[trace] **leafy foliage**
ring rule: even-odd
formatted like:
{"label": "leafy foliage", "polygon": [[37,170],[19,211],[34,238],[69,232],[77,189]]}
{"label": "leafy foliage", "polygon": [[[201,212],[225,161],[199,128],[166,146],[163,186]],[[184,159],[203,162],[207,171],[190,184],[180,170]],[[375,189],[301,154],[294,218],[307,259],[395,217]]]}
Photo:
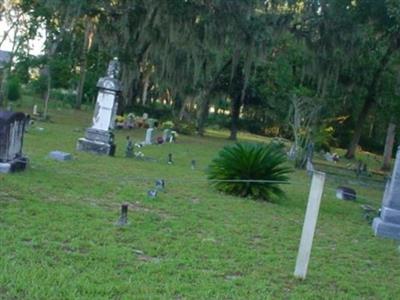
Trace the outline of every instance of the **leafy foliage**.
{"label": "leafy foliage", "polygon": [[[283,196],[283,192],[277,184],[288,181],[287,175],[291,169],[283,164],[286,162],[286,157],[279,147],[272,144],[268,145],[249,143],[237,143],[225,147],[219,152],[218,157],[213,160],[210,165],[208,171],[209,175],[208,177],[217,189],[226,193],[246,197],[251,196],[255,198],[271,201],[274,196]],[[228,180],[254,180],[254,182],[228,182]],[[272,181],[270,182],[261,182],[263,181]]]}
{"label": "leafy foliage", "polygon": [[19,79],[15,76],[13,76],[8,79],[7,86],[6,91],[7,89],[7,99],[10,101],[16,101],[21,97],[20,84]]}

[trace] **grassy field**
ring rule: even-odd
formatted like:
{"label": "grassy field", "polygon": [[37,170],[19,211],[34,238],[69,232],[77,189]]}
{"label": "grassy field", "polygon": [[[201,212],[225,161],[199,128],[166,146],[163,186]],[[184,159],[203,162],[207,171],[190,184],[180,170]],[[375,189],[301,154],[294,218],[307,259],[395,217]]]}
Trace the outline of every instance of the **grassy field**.
{"label": "grassy field", "polygon": [[[26,172],[9,175],[0,175],[0,299],[398,299],[400,292],[400,254],[397,242],[374,237],[370,226],[364,218],[360,205],[366,201],[377,208],[381,205],[382,189],[377,185],[359,184],[354,178],[349,181],[363,199],[358,202],[344,202],[336,199],[334,189],[348,180],[343,177],[328,177],[320,212],[307,279],[303,282],[294,278],[293,273],[309,188],[310,179],[304,171],[296,171],[291,176],[292,184],[284,186],[288,198],[275,203],[260,202],[223,195],[214,190],[207,184],[204,170],[220,148],[227,143],[225,132],[210,132],[205,138],[180,136],[177,144],[144,147],[140,150],[153,161],[142,161],[124,158],[125,137],[130,134],[136,142],[144,139],[144,130],[119,131],[116,137],[118,146],[116,157],[100,157],[75,151],[76,142],[90,123],[91,112],[53,109],[51,123],[37,123],[26,135],[24,149],[32,163]],[[166,179],[166,191],[154,199],[147,198],[147,192],[158,178]],[[115,227],[121,203],[129,203],[129,225],[123,228]],[[75,160],[68,162],[58,162],[48,159],[48,153],[53,150],[72,152]],[[240,139],[266,141],[265,138],[241,134]],[[174,165],[167,165],[167,153],[173,153]],[[190,162],[194,158],[197,162],[197,168],[191,171]]]}

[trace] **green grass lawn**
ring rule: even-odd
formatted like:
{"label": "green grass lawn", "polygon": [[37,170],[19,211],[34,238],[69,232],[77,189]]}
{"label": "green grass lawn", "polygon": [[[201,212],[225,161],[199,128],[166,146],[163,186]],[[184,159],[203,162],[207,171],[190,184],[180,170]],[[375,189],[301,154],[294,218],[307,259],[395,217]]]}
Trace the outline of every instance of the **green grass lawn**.
{"label": "green grass lawn", "polygon": [[[345,202],[335,199],[334,188],[347,182],[347,178],[328,178],[322,202],[307,278],[304,282],[294,278],[293,273],[309,189],[310,179],[304,171],[296,171],[291,176],[292,184],[284,186],[288,198],[275,203],[260,202],[223,195],[211,188],[206,181],[205,168],[221,147],[228,143],[225,132],[210,132],[205,138],[180,136],[177,144],[142,147],[141,152],[157,161],[142,161],[124,158],[125,137],[130,134],[136,142],[144,139],[144,130],[120,131],[116,135],[117,145],[116,157],[101,157],[75,151],[76,142],[90,123],[91,112],[53,109],[51,123],[39,123],[26,134],[24,149],[31,162],[29,169],[22,173],[0,176],[0,299],[398,299],[400,294],[400,254],[397,242],[374,237],[370,226],[363,218],[360,202]],[[351,184],[364,200],[379,208],[383,190],[376,186],[358,185],[354,178]],[[71,151],[75,160],[68,162],[57,162],[46,158],[51,150]],[[154,199],[147,198],[147,192],[158,178],[166,179],[166,191]],[[122,229],[114,225],[118,218],[121,203],[129,203],[129,225]],[[262,141],[266,138],[241,134],[239,138]],[[166,163],[168,153],[172,153],[175,164],[171,166]],[[197,161],[197,170],[191,170],[190,163],[193,158]]]}

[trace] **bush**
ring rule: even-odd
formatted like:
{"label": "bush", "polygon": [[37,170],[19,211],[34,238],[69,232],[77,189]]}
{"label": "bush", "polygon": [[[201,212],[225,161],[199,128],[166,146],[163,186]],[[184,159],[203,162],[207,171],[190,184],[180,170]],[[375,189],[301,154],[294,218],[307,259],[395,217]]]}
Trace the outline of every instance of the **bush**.
{"label": "bush", "polygon": [[177,121],[173,124],[175,124],[175,129],[178,133],[186,135],[194,135],[196,132],[196,125],[193,123],[185,121],[181,120],[183,121]]}
{"label": "bush", "polygon": [[330,149],[331,145],[335,143],[335,141],[333,137],[334,131],[333,127],[322,127],[317,131],[313,138],[314,142],[315,150],[318,151],[330,152]]}
{"label": "bush", "polygon": [[21,97],[20,84],[19,80],[17,77],[13,76],[8,79],[6,89],[7,96],[6,98],[10,101],[16,101]]}
{"label": "bush", "polygon": [[288,178],[287,175],[290,171],[289,167],[283,166],[286,161],[286,156],[278,146],[272,144],[266,145],[247,143],[237,143],[233,145],[225,146],[211,163],[208,172],[208,178],[217,189],[223,192],[243,197],[251,196],[255,198],[271,201],[276,196],[283,196],[283,191],[279,188],[279,183],[271,182],[228,182],[223,180],[250,180],[287,182]]}

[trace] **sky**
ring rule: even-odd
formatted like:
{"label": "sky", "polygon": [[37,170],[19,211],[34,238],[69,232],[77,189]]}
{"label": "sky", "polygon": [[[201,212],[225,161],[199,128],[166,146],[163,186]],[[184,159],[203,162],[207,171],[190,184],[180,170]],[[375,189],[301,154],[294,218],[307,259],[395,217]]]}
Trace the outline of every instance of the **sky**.
{"label": "sky", "polygon": [[[44,38],[42,37],[37,37],[29,43],[31,49],[30,54],[34,55],[38,55],[43,53],[42,52],[44,42]],[[14,32],[12,30],[8,36],[6,40],[1,46],[0,50],[11,51],[12,49],[12,37],[14,36]],[[1,20],[0,23],[0,41],[2,40],[5,31],[8,30],[9,26],[5,20]],[[44,34],[41,35],[44,36]]]}

